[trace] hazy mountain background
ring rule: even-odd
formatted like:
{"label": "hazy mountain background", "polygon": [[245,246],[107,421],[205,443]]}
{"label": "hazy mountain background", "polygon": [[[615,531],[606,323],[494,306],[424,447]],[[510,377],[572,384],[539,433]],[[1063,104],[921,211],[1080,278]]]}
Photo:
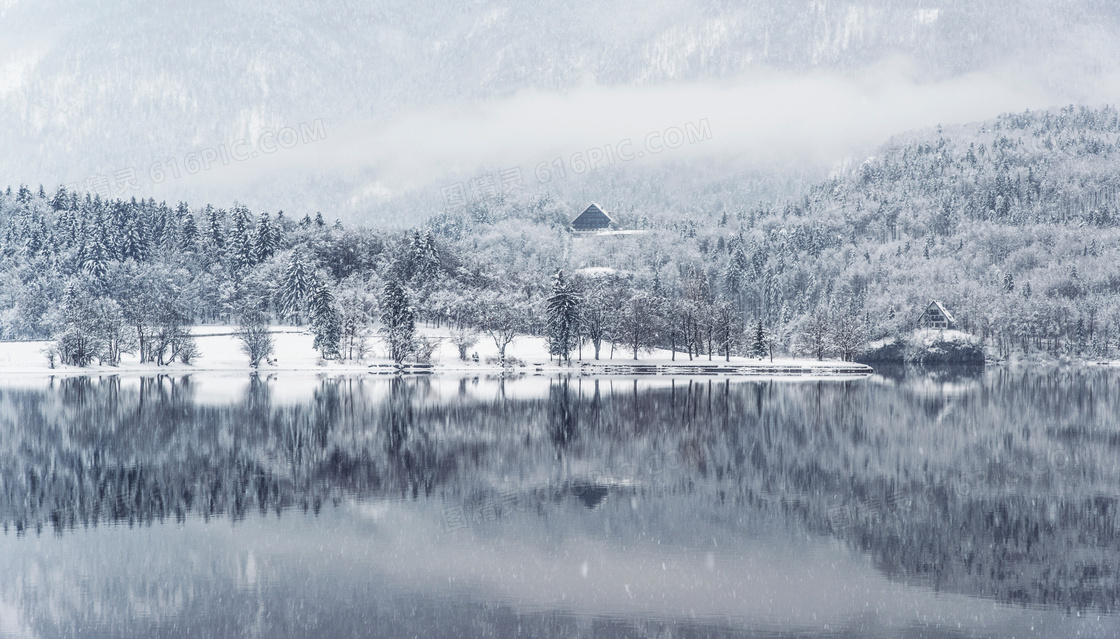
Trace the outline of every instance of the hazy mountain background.
{"label": "hazy mountain background", "polygon": [[[873,148],[902,131],[987,119],[1001,112],[1116,101],[1120,87],[1120,5],[1104,1],[1020,1],[708,2],[530,3],[505,1],[351,2],[100,2],[0,0],[0,183],[98,186],[96,178],[132,169],[139,188],[118,186],[112,194],[284,210],[296,215],[317,210],[350,220],[410,224],[445,207],[440,188],[518,166],[529,189],[546,188],[573,202],[630,191],[651,209],[673,210],[716,188],[744,201],[792,195],[831,172],[860,163]],[[703,120],[711,124],[710,140],[541,185],[533,167],[593,147],[598,147]],[[188,174],[189,155],[244,140],[255,153],[260,135],[302,125],[325,135],[239,161]],[[154,184],[152,163],[159,163],[165,179]],[[170,176],[174,160],[182,177]]]}

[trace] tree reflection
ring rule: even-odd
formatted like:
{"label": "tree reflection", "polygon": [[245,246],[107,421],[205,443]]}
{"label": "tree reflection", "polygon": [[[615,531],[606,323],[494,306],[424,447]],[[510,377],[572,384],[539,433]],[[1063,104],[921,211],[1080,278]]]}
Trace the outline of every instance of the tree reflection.
{"label": "tree reflection", "polygon": [[17,534],[112,523],[143,525],[191,516],[244,518],[250,511],[281,514],[287,507],[317,509],[342,497],[460,500],[498,495],[505,477],[529,477],[561,460],[560,474],[578,466],[610,481],[561,475],[566,490],[584,507],[600,510],[623,479],[635,481],[647,500],[685,495],[693,511],[680,517],[737,515],[831,536],[867,553],[886,573],[940,588],[1015,602],[1052,604],[1077,609],[1116,610],[1119,595],[1120,537],[1116,492],[1120,470],[1120,374],[1089,370],[1040,373],[994,368],[979,376],[906,374],[869,381],[814,383],[680,379],[648,387],[628,380],[561,378],[551,380],[456,383],[441,399],[428,379],[318,378],[305,401],[280,403],[269,379],[252,377],[239,400],[216,405],[198,400],[190,377],[56,379],[40,390],[0,390],[0,524]]}

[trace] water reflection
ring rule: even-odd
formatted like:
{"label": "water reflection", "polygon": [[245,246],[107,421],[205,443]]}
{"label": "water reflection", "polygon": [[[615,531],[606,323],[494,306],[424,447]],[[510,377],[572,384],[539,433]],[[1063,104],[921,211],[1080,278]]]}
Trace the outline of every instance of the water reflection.
{"label": "water reflection", "polygon": [[994,369],[983,372],[888,371],[869,380],[821,382],[532,377],[516,380],[421,378],[67,378],[0,388],[0,571],[12,577],[0,586],[0,635],[183,635],[202,622],[201,634],[344,635],[645,636],[676,635],[965,636],[1116,636],[1119,601],[1120,375],[1104,370],[1049,371]]}

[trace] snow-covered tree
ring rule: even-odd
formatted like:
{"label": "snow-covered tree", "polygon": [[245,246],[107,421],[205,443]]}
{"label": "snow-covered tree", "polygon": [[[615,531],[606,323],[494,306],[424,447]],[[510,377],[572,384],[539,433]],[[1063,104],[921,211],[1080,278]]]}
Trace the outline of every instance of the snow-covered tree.
{"label": "snow-covered tree", "polygon": [[321,356],[326,359],[338,359],[341,337],[341,322],[339,313],[335,306],[333,295],[325,282],[317,278],[310,300],[309,309],[309,315],[311,326],[315,336],[313,347],[320,352]]}
{"label": "snow-covered tree", "polygon": [[265,261],[274,255],[279,248],[280,233],[279,228],[273,225],[267,212],[262,212],[259,217],[254,238],[253,253],[254,261],[260,263]]}
{"label": "snow-covered tree", "polygon": [[633,359],[637,360],[640,352],[647,350],[656,344],[657,332],[660,321],[660,310],[657,306],[656,298],[648,291],[639,289],[632,292],[624,302],[617,317],[617,325],[616,334],[627,346],[632,353]]}
{"label": "snow-covered tree", "polygon": [[298,323],[304,312],[313,284],[313,274],[301,250],[297,249],[290,256],[279,291],[279,307],[282,314],[286,317]]}
{"label": "snow-covered tree", "polygon": [[849,310],[837,313],[833,319],[833,324],[831,328],[831,341],[838,353],[844,361],[852,361],[865,347],[867,342],[864,318],[858,313]]}
{"label": "snow-covered tree", "polygon": [[414,312],[408,301],[405,291],[395,279],[391,279],[385,284],[380,300],[382,325],[380,330],[388,345],[390,359],[399,364],[415,351],[416,344]]}
{"label": "snow-covered tree", "polygon": [[613,304],[613,300],[608,291],[608,287],[603,281],[599,280],[590,285],[584,300],[580,324],[581,339],[586,338],[591,344],[594,350],[594,359],[599,360],[603,341],[610,338],[611,315]]}
{"label": "snow-covered tree", "polygon": [[234,271],[242,271],[252,266],[256,262],[255,257],[256,252],[251,234],[252,223],[248,209],[242,206],[235,206],[232,213],[227,242],[228,260]]}
{"label": "snow-covered tree", "polygon": [[457,328],[451,330],[451,342],[457,349],[460,361],[466,361],[468,358],[467,351],[478,343],[479,337],[475,332],[469,329]]}
{"label": "snow-covered tree", "polygon": [[511,296],[494,291],[489,291],[484,295],[480,297],[477,311],[479,326],[493,341],[499,352],[499,364],[504,367],[506,363],[506,352],[508,347],[526,325],[527,313],[524,304],[511,299]]}
{"label": "snow-covered tree", "polygon": [[822,310],[817,310],[808,317],[802,328],[802,340],[807,353],[815,356],[818,360],[822,360],[831,347],[831,324],[828,314]]}
{"label": "snow-covered tree", "polygon": [[546,301],[546,316],[547,335],[550,353],[563,360],[570,360],[570,354],[579,338],[579,315],[582,299],[578,292],[564,276],[563,271],[559,270],[555,274],[550,294]]}
{"label": "snow-covered tree", "polygon": [[197,246],[199,234],[198,228],[193,215],[188,210],[183,217],[179,230],[179,249],[185,253],[192,253],[197,250]]}
{"label": "snow-covered tree", "polygon": [[272,355],[274,348],[274,343],[268,326],[267,317],[261,309],[253,304],[245,308],[240,314],[238,322],[237,335],[241,343],[242,350],[249,358],[250,366],[256,367]]}

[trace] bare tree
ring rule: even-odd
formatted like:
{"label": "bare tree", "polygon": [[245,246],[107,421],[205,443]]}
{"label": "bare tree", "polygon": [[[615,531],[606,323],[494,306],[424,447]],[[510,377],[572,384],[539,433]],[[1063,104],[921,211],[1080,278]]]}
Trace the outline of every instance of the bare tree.
{"label": "bare tree", "polygon": [[443,338],[424,335],[420,335],[416,340],[415,347],[416,360],[421,363],[427,363],[431,361],[434,354],[443,342]]}
{"label": "bare tree", "polygon": [[525,318],[526,314],[521,306],[498,293],[492,293],[480,300],[478,314],[480,327],[494,342],[499,352],[500,365],[504,367],[506,360],[506,350],[509,345],[522,329],[525,324]]}
{"label": "bare tree", "polygon": [[725,356],[725,361],[729,361],[732,346],[738,342],[743,330],[742,319],[734,305],[727,300],[721,299],[716,304],[713,310],[713,331],[720,347],[723,351]]}
{"label": "bare tree", "polygon": [[640,351],[648,349],[654,344],[656,338],[660,314],[654,296],[645,290],[637,290],[626,300],[617,318],[618,334],[625,342],[632,352],[633,358],[637,360]]}
{"label": "bare tree", "polygon": [[831,325],[827,314],[823,310],[818,310],[811,315],[803,327],[802,332],[803,339],[808,351],[816,356],[818,360],[822,360],[829,346],[829,340],[831,333]]}
{"label": "bare tree", "polygon": [[476,333],[468,329],[453,329],[451,332],[451,343],[456,346],[460,360],[465,362],[468,358],[467,351],[477,344],[479,338]]}
{"label": "bare tree", "polygon": [[610,308],[613,299],[605,283],[596,280],[588,289],[584,302],[584,307],[581,319],[581,336],[589,340],[594,348],[594,359],[599,360],[603,341],[610,338],[611,313]]}
{"label": "bare tree", "polygon": [[865,323],[859,313],[851,312],[841,312],[836,314],[832,323],[831,334],[832,342],[844,361],[851,361],[865,348],[867,341]]}
{"label": "bare tree", "polygon": [[249,308],[242,312],[236,334],[242,343],[242,351],[248,355],[250,365],[256,367],[272,354],[274,346],[265,314],[257,308]]}

